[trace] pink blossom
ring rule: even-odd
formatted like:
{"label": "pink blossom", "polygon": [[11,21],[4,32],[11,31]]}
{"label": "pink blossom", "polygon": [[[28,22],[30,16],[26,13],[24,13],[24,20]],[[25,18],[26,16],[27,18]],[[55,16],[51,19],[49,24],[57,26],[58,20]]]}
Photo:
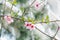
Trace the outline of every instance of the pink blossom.
{"label": "pink blossom", "polygon": [[42,1],[38,0],[36,0],[33,5],[36,10],[40,10],[43,6],[44,5]]}
{"label": "pink blossom", "polygon": [[36,3],[35,6],[36,9],[39,9],[40,7],[39,3]]}
{"label": "pink blossom", "polygon": [[25,22],[25,27],[28,29],[33,30],[35,26],[30,22]]}
{"label": "pink blossom", "polygon": [[9,16],[4,16],[4,18],[8,24],[11,24],[13,21],[13,19]]}
{"label": "pink blossom", "polygon": [[35,1],[34,4],[35,9],[40,9],[40,5],[41,6],[39,1]]}

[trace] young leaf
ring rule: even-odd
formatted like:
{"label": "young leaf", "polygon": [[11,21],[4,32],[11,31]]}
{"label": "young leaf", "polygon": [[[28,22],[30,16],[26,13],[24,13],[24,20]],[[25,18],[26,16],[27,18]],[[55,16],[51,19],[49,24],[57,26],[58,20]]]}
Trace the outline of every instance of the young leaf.
{"label": "young leaf", "polygon": [[42,17],[41,22],[45,22],[44,17]]}
{"label": "young leaf", "polygon": [[49,16],[47,14],[45,21],[45,22],[49,23]]}
{"label": "young leaf", "polygon": [[17,4],[17,1],[15,0],[11,3],[13,4]]}
{"label": "young leaf", "polygon": [[21,17],[21,20],[24,21],[26,19],[23,17]]}
{"label": "young leaf", "polygon": [[24,7],[21,7],[20,9],[23,13],[24,11]]}

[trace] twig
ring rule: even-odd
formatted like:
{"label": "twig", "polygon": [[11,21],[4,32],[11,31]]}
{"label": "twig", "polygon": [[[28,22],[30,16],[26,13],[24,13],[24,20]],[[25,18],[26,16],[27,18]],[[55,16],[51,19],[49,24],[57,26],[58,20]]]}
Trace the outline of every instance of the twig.
{"label": "twig", "polygon": [[[21,19],[13,17],[10,17],[17,20],[21,20]],[[7,15],[0,15],[0,17],[9,16]]]}
{"label": "twig", "polygon": [[58,26],[57,30],[53,37],[54,40],[57,40],[55,37],[57,34],[59,30],[59,25],[56,23]]}
{"label": "twig", "polygon": [[[48,21],[51,22],[60,22],[60,20],[54,20],[52,21]],[[16,19],[18,20],[22,20],[19,18],[11,17]],[[0,15],[0,17],[3,17],[8,15]],[[39,23],[48,23],[46,22],[36,22]]]}
{"label": "twig", "polygon": [[[51,38],[51,40],[54,40],[52,39],[57,40],[55,37],[52,37],[43,32],[39,29],[36,27],[35,27],[38,31]],[[55,36],[57,34],[56,32]]]}
{"label": "twig", "polygon": [[10,10],[10,14],[11,14],[13,6],[13,3],[12,6]]}
{"label": "twig", "polygon": [[[36,0],[34,0],[28,7],[29,9],[31,6]],[[27,11],[27,7],[26,9],[25,8],[23,14]],[[24,15],[22,15],[22,16],[23,16]]]}
{"label": "twig", "polygon": [[[55,22],[58,26],[58,28],[54,36],[53,35],[54,40],[57,40],[55,37],[57,34],[59,30],[59,26],[56,22],[58,21],[59,23],[59,20],[57,20]],[[56,16],[52,15],[56,18],[57,19]]]}
{"label": "twig", "polygon": [[[54,20],[52,21],[48,21],[51,22],[60,22],[60,20]],[[39,23],[48,23],[46,22],[36,22]]]}
{"label": "twig", "polygon": [[3,16],[5,12],[5,10],[6,0],[5,1],[5,5],[2,6],[4,6],[3,9]]}
{"label": "twig", "polygon": [[59,30],[59,27],[58,27],[56,32],[54,36],[53,36],[54,38],[57,34]]}
{"label": "twig", "polygon": [[[1,22],[2,22],[1,24],[2,26],[0,30],[1,31],[3,30],[1,29],[5,26],[3,24],[3,19],[5,18],[1,18]],[[3,5],[3,12],[2,13],[4,17],[5,11],[5,5]],[[6,0],[5,0],[5,4],[6,4]],[[1,32],[0,34],[1,37]]]}
{"label": "twig", "polygon": [[[5,8],[5,5],[3,5],[3,12],[2,13],[4,17]],[[1,34],[2,28],[1,26],[0,32],[0,36],[1,38]],[[0,17],[0,21],[2,21],[3,18]],[[1,2],[0,5],[2,5]],[[3,25],[3,24],[4,23],[0,24]],[[5,0],[5,1],[6,1],[7,0]],[[6,4],[6,3],[5,2],[5,4]]]}
{"label": "twig", "polygon": [[52,37],[43,32],[39,29],[36,27],[35,26],[36,29],[45,35],[51,38],[52,38]]}
{"label": "twig", "polygon": [[33,6],[33,3],[37,0],[34,0],[29,6],[30,8],[32,4]]}

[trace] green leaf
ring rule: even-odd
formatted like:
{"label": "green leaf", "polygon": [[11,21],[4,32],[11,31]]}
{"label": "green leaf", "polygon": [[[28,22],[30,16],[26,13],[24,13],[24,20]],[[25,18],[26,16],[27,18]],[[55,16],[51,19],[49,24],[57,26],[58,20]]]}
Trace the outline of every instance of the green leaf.
{"label": "green leaf", "polygon": [[41,19],[41,22],[45,22],[44,17]]}
{"label": "green leaf", "polygon": [[18,13],[12,12],[11,15],[13,17],[18,17]]}
{"label": "green leaf", "polygon": [[47,14],[45,21],[45,22],[49,23],[49,16]]}
{"label": "green leaf", "polygon": [[28,18],[28,21],[31,22],[32,22],[32,20],[29,16]]}
{"label": "green leaf", "polygon": [[15,0],[11,3],[13,4],[17,4],[17,1]]}
{"label": "green leaf", "polygon": [[23,13],[24,11],[24,7],[20,7],[20,9]]}
{"label": "green leaf", "polygon": [[22,16],[21,19],[23,21],[26,19]]}

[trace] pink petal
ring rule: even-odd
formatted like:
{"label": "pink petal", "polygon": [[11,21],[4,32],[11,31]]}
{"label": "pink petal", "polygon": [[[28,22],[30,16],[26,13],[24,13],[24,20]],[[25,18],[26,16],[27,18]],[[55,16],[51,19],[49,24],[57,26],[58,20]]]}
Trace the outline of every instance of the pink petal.
{"label": "pink petal", "polygon": [[34,25],[32,24],[30,23],[32,22],[25,22],[25,27],[30,30],[33,30],[34,29]]}
{"label": "pink petal", "polygon": [[4,18],[8,24],[11,24],[13,21],[13,19],[9,16],[4,16]]}
{"label": "pink petal", "polygon": [[35,9],[39,9],[40,7],[40,2],[39,1],[35,1],[34,5]]}

